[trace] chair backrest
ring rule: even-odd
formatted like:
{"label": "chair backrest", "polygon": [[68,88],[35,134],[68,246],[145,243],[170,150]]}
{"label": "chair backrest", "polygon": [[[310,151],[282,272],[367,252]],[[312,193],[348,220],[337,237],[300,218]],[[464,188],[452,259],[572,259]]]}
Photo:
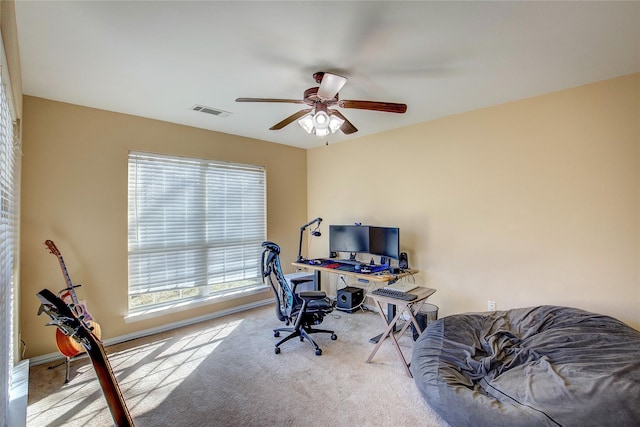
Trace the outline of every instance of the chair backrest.
{"label": "chair backrest", "polygon": [[292,315],[295,315],[301,304],[301,302],[282,273],[279,256],[280,252],[280,247],[276,244],[270,241],[266,241],[261,244],[264,249],[262,254],[261,269],[264,282],[270,285],[276,298],[276,315],[282,322],[291,319]]}

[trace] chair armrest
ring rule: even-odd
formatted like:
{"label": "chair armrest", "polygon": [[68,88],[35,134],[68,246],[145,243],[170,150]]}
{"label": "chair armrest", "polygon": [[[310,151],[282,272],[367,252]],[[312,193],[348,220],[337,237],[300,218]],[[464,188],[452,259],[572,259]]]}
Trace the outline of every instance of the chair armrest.
{"label": "chair armrest", "polygon": [[326,297],[326,292],[322,291],[303,291],[298,293],[298,296],[304,300],[308,301],[322,299]]}
{"label": "chair armrest", "polygon": [[311,278],[304,278],[302,279],[291,279],[290,282],[292,286],[292,291],[296,293],[298,293],[296,291],[297,287],[299,284],[312,282],[315,280]]}

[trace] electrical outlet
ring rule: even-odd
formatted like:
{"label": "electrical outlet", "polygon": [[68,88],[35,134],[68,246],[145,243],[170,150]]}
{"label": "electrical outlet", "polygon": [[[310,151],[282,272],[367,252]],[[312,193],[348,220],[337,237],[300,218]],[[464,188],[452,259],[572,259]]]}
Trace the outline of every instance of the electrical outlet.
{"label": "electrical outlet", "polygon": [[491,300],[487,301],[487,310],[490,311],[495,311],[496,309],[496,302],[494,301],[489,301]]}

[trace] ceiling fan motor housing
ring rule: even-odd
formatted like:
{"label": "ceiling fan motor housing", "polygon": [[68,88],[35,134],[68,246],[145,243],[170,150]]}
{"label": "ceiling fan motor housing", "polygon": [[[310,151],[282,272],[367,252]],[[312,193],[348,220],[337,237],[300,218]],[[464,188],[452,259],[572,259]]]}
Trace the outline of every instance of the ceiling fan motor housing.
{"label": "ceiling fan motor housing", "polygon": [[316,82],[316,83],[320,84],[325,73],[323,72],[317,72],[313,74],[313,77]]}
{"label": "ceiling fan motor housing", "polygon": [[307,104],[312,105],[317,104],[315,103],[321,102],[327,105],[333,105],[338,101],[339,97],[338,93],[331,99],[323,99],[317,95],[319,87],[308,88],[304,93],[303,98]]}

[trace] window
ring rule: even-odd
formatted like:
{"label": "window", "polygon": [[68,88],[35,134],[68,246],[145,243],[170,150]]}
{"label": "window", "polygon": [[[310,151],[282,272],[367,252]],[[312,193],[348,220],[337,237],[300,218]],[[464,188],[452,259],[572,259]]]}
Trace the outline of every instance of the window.
{"label": "window", "polygon": [[[16,122],[13,111],[6,61],[3,48],[1,52],[2,60],[0,70],[0,326],[0,373],[0,425],[7,425],[7,415],[9,411],[9,392],[12,381],[11,375],[14,365],[14,307],[18,250],[19,188],[18,184],[19,172],[19,147],[14,138],[14,126]],[[0,46],[3,41],[0,37]]]}
{"label": "window", "polygon": [[261,244],[266,238],[266,175],[263,167],[218,162],[198,159],[133,152],[129,155],[128,183],[129,191],[128,212],[129,312],[135,313],[145,309],[169,306],[190,301],[197,301],[263,285],[260,270]]}

